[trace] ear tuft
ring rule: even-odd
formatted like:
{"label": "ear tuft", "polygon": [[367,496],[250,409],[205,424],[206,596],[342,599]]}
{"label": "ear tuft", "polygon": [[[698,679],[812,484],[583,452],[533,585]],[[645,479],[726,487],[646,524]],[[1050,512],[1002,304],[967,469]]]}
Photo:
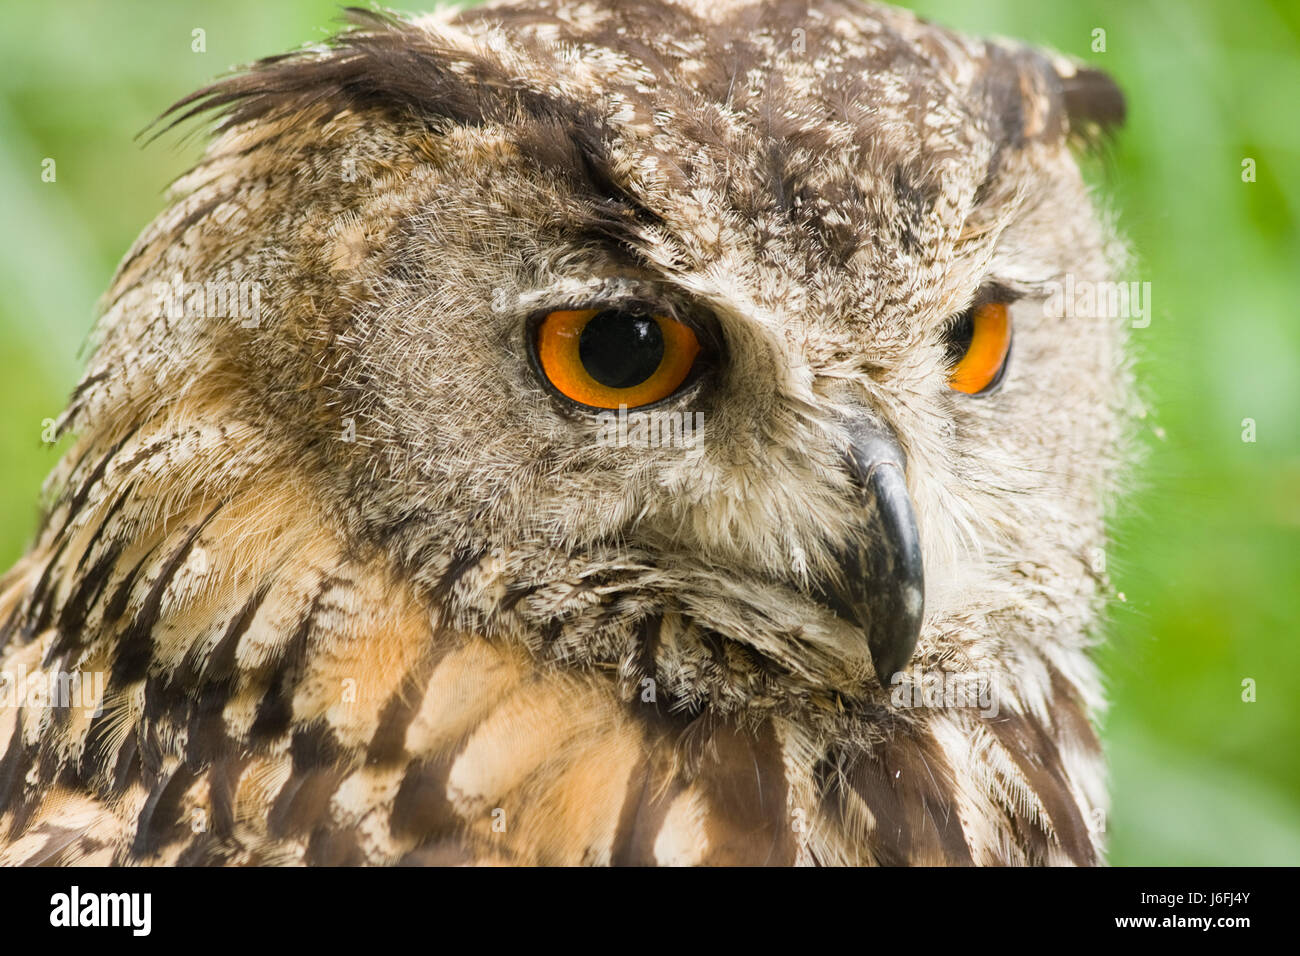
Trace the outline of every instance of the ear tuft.
{"label": "ear tuft", "polygon": [[1126,103],[1124,95],[1113,79],[1103,71],[1087,67],[1080,67],[1067,74],[1058,68],[1070,139],[1085,148],[1093,147],[1109,137],[1123,125],[1126,117]]}

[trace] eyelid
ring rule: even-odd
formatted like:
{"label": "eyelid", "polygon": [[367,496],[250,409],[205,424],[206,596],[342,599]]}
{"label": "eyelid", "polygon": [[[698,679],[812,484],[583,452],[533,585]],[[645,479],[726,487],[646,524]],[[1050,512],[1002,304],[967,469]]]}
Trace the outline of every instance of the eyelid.
{"label": "eyelid", "polygon": [[1027,293],[1013,288],[995,280],[989,280],[980,286],[965,309],[950,316],[941,327],[941,334],[946,337],[961,320],[968,314],[972,315],[982,307],[991,303],[1001,303],[1007,306],[1009,311],[1015,303],[1027,297]]}
{"label": "eyelid", "polygon": [[549,314],[556,311],[577,311],[617,309],[664,316],[684,325],[694,332],[702,349],[701,358],[705,353],[714,358],[724,353],[724,341],[718,324],[711,312],[703,308],[684,308],[681,302],[668,297],[649,296],[634,287],[627,295],[608,295],[559,299],[531,312],[523,325],[529,341],[535,336],[537,329]]}
{"label": "eyelid", "polygon": [[999,302],[1009,307],[1025,297],[1025,293],[1012,288],[997,281],[987,281],[978,289],[967,310],[973,310],[994,302]]}

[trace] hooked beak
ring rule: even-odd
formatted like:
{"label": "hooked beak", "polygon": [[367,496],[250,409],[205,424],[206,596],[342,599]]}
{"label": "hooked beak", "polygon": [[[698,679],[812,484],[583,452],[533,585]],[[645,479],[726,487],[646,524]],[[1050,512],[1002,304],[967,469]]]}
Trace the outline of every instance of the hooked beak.
{"label": "hooked beak", "polygon": [[839,570],[838,580],[821,582],[816,597],[840,617],[864,631],[879,683],[887,687],[893,674],[903,669],[910,659],[918,639],[924,605],[924,581],[918,530],[905,478],[906,458],[891,429],[873,414],[863,410],[846,423],[849,445],[844,462],[858,489],[862,511],[861,531],[836,547]]}

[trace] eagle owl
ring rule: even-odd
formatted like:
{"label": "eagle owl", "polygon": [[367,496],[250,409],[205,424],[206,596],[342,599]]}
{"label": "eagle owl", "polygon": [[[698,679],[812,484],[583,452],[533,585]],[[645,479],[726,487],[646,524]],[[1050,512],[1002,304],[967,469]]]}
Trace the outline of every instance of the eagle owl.
{"label": "eagle owl", "polygon": [[213,117],[213,141],[121,263],[103,304],[88,367],[58,424],[72,443],[46,484],[44,520],[31,549],[0,582],[0,640],[7,706],[0,710],[0,859],[13,864],[1091,864],[1100,861],[1106,796],[1094,721],[1103,700],[1089,648],[1106,595],[1103,520],[1123,462],[1130,383],[1119,324],[1056,314],[1048,305],[1058,283],[1108,282],[1123,254],[1091,199],[1075,157],[1123,120],[1123,97],[1105,74],[1010,42],[969,39],[894,9],[847,0],[526,0],[413,19],[362,11],[330,43],[267,59],[177,103],[167,118]]}

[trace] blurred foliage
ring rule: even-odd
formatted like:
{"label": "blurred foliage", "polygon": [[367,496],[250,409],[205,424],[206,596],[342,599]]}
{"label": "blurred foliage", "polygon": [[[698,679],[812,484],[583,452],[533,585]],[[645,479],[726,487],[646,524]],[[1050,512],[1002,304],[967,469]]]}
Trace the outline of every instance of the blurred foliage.
{"label": "blurred foliage", "polygon": [[[1112,861],[1117,864],[1300,863],[1300,631],[1296,621],[1300,603],[1300,321],[1300,216],[1300,7],[1291,0],[1039,2],[1035,0],[924,0],[914,5],[924,15],[961,30],[1021,38],[1078,56],[1110,72],[1128,93],[1131,122],[1107,156],[1088,167],[1136,252],[1129,279],[1153,283],[1154,321],[1132,335],[1149,411],[1143,423],[1148,454],[1133,495],[1118,511],[1109,569],[1118,594],[1103,656],[1112,701],[1104,732],[1113,767]],[[144,150],[134,138],[166,105],[234,65],[323,37],[337,24],[339,6],[327,0],[144,3],[65,0],[57,6],[9,5],[0,45],[0,189],[6,213],[0,269],[0,492],[0,567],[20,555],[34,528],[38,487],[59,451],[41,443],[42,421],[56,416],[76,379],[96,299],[136,234],[163,204],[162,189],[197,156],[198,140],[171,135]],[[1257,161],[1257,182],[1243,183],[1240,165],[1247,156]],[[57,182],[41,182],[41,163],[47,156],[57,162]],[[1242,680],[1257,681],[1258,702],[1242,702]],[[206,53],[191,51],[193,29],[205,29]],[[1256,421],[1257,442],[1242,442],[1242,421]],[[1106,52],[1093,52],[1096,29],[1105,30]]]}

